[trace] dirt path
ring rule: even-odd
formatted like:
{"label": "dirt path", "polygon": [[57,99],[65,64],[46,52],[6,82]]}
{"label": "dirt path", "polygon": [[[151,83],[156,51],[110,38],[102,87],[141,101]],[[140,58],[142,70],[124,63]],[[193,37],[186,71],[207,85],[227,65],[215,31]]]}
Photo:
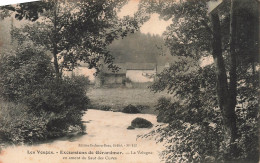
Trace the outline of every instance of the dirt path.
{"label": "dirt path", "polygon": [[141,117],[151,121],[153,124],[157,124],[155,116],[146,114],[127,114],[116,112],[108,112],[96,110],[88,110],[82,119],[86,122],[87,130],[87,134],[80,137],[68,140],[57,140],[53,142],[39,145],[28,146],[10,147],[4,149],[0,157],[0,163],[25,163],[29,162],[34,163],[69,163],[78,162],[101,163],[123,163],[127,162],[136,163],[159,163],[160,161],[157,153],[162,150],[162,145],[156,144],[154,140],[144,139],[136,139],[138,135],[147,133],[152,129],[143,129],[127,130],[126,128],[130,125],[132,120],[137,117]]}

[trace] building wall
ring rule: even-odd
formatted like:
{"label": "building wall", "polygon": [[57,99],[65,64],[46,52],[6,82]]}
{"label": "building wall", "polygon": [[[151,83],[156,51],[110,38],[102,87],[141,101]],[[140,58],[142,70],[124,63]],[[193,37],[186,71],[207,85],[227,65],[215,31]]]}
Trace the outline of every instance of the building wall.
{"label": "building wall", "polygon": [[148,75],[156,74],[156,70],[127,70],[126,74],[126,78],[128,78],[133,82],[142,83],[149,82],[153,82],[154,80],[153,76],[152,78],[145,76]]}
{"label": "building wall", "polygon": [[96,70],[94,69],[89,69],[86,67],[78,67],[74,69],[72,73],[72,71],[65,71],[62,73],[66,76],[67,76],[71,77],[72,75],[79,76],[81,75],[89,78],[90,82],[94,82],[95,80],[94,72],[95,74]]}

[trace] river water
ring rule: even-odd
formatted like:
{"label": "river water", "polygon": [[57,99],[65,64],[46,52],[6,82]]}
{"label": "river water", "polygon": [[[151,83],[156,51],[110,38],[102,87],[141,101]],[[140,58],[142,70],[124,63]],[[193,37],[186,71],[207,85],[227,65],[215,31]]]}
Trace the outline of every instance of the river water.
{"label": "river water", "polygon": [[138,135],[142,135],[149,132],[154,128],[148,129],[141,129],[127,130],[127,128],[131,123],[131,121],[137,117],[142,117],[152,122],[154,126],[158,124],[156,121],[156,116],[148,114],[128,114],[117,112],[112,112],[96,110],[88,110],[83,118],[87,128],[87,134],[69,139],[61,139],[42,144],[29,146],[14,146],[3,149],[3,150],[0,156],[0,163],[28,163],[26,162],[35,163],[69,163],[78,162],[101,163],[128,163],[158,163],[162,160],[159,159],[159,152],[163,150],[162,144],[157,144],[153,138],[137,138]]}

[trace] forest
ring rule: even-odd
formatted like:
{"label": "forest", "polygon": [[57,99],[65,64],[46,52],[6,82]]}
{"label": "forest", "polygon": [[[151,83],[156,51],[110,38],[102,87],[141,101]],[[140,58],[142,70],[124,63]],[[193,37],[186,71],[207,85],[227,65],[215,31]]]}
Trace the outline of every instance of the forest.
{"label": "forest", "polygon": [[[31,144],[56,138],[72,133],[85,134],[87,131],[81,119],[90,107],[91,102],[86,94],[89,88],[89,80],[83,76],[65,77],[62,72],[77,68],[79,61],[87,64],[89,69],[94,68],[98,70],[101,65],[105,64],[112,70],[116,71],[118,67],[113,63],[130,61],[139,63],[148,62],[155,62],[159,55],[171,55],[174,59],[170,61],[170,66],[157,75],[157,80],[149,88],[153,93],[167,91],[171,98],[161,97],[155,107],[158,112],[157,121],[168,125],[157,128],[143,137],[156,137],[158,142],[167,142],[160,156],[165,163],[182,162],[259,162],[259,32],[259,0],[229,0],[223,1],[213,10],[209,11],[209,7],[212,1],[174,0],[140,0],[138,10],[133,17],[127,16],[120,18],[117,14],[123,6],[127,4],[128,0],[93,0],[71,1],[43,0],[38,2],[25,3],[1,7],[0,14],[2,19],[12,18],[18,21],[24,21],[29,22],[20,27],[11,27],[11,34],[10,46],[6,49],[1,45],[0,61],[0,144]],[[145,35],[139,32],[141,25],[148,21],[152,13],[158,13],[163,20],[173,20],[162,36]],[[201,58],[213,58],[213,62],[201,67]],[[151,42],[159,46],[151,46]]]}

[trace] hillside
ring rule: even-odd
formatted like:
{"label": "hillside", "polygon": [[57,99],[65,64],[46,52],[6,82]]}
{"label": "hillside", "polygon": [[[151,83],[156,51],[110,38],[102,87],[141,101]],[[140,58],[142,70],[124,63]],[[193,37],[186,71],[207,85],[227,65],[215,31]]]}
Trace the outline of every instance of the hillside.
{"label": "hillside", "polygon": [[139,32],[137,32],[133,34],[130,34],[126,37],[122,39],[116,40],[108,47],[108,49],[115,58],[115,62],[117,63],[124,62],[147,63],[156,63],[164,65],[167,61],[168,62],[175,59],[169,53],[168,49],[164,46],[164,41],[162,37],[158,35],[143,34]]}

